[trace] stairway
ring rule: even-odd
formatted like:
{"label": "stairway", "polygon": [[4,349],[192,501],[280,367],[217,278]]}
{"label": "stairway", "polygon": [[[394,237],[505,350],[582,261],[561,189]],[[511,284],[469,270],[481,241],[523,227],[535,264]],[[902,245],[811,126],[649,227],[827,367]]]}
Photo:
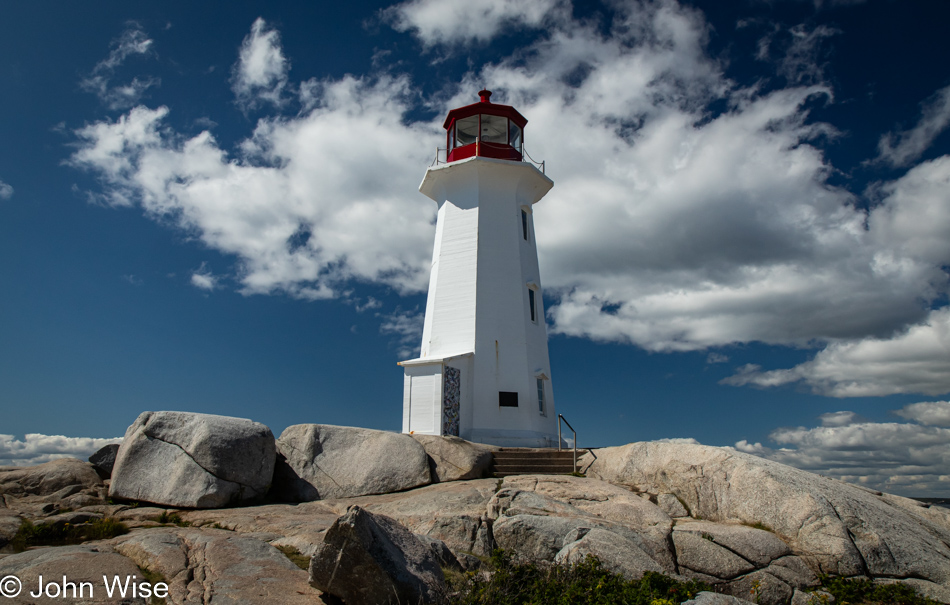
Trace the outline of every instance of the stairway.
{"label": "stairway", "polygon": [[[573,461],[573,451],[541,448],[501,448],[493,452],[493,459],[492,470],[495,477],[504,477],[513,475],[532,474],[569,474],[574,472]],[[578,450],[577,455],[579,459],[588,450]]]}

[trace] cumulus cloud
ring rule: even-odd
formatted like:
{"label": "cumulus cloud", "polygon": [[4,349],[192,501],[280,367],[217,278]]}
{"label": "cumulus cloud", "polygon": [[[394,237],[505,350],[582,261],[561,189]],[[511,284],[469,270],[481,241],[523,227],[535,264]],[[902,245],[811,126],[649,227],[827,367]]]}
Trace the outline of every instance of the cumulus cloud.
{"label": "cumulus cloud", "polygon": [[917,124],[912,128],[904,131],[887,133],[881,137],[878,147],[879,153],[877,160],[885,162],[896,167],[906,166],[921,157],[936,137],[950,125],[950,85],[939,90],[922,104],[921,116]]}
{"label": "cumulus cloud", "polygon": [[950,402],[946,401],[937,401],[935,402],[922,402],[910,404],[895,412],[898,416],[927,426],[950,427]]}
{"label": "cumulus cloud", "polygon": [[411,0],[382,11],[382,16],[398,31],[411,31],[427,46],[489,41],[507,28],[540,26],[549,15],[567,10],[568,4],[562,0],[484,0],[477,2],[446,2],[439,0]]}
{"label": "cumulus cloud", "polygon": [[[918,337],[940,347],[944,311],[928,309],[945,295],[949,214],[945,183],[950,159],[939,158],[875,188],[876,204],[866,212],[852,193],[827,183],[834,170],[817,145],[836,130],[809,117],[812,106],[833,102],[832,89],[802,77],[783,87],[744,86],[728,79],[706,48],[709,26],[699,10],[668,2],[630,2],[618,7],[607,24],[579,23],[546,2],[529,5],[548,15],[543,34],[508,57],[467,74],[460,86],[442,91],[425,105],[436,117],[412,122],[421,107],[407,76],[392,72],[385,75],[311,80],[299,86],[299,114],[259,119],[253,132],[233,149],[224,149],[209,132],[186,138],[167,126],[168,108],[137,107],[117,119],[96,122],[76,131],[80,143],[70,162],[99,176],[104,186],[98,198],[109,205],[140,205],[150,216],[178,225],[209,247],[238,258],[235,278],[245,293],[283,292],[302,298],[344,297],[351,282],[382,284],[406,295],[426,289],[435,207],[415,191],[423,171],[444,135],[440,127],[446,109],[474,102],[474,92],[487,82],[500,102],[512,104],[531,120],[524,135],[528,152],[545,162],[556,186],[534,211],[543,284],[554,300],[548,311],[553,333],[636,345],[650,351],[687,351],[747,342],[822,348],[811,363],[788,375],[749,368],[732,383],[767,385],[803,380],[828,393],[934,392],[946,386],[946,355],[919,355],[907,366],[900,339]],[[243,46],[234,81],[278,100],[291,87],[277,33],[258,20]],[[422,16],[402,24],[430,43],[498,35],[507,21],[500,17],[481,35],[461,29],[464,19],[439,14],[426,30]],[[865,373],[853,356],[871,349],[880,352],[877,370]],[[445,9],[420,1],[400,4],[393,11]],[[815,45],[827,34],[803,33]],[[513,4],[491,4],[500,16]],[[908,366],[923,374],[899,377]]]}
{"label": "cumulus cloud", "polygon": [[[856,415],[852,411],[821,415],[823,427],[778,428],[769,435],[770,440],[785,447],[776,449],[743,440],[734,444],[737,450],[761,456],[800,468],[886,492],[922,497],[950,497],[950,428],[912,423],[878,423],[865,421],[855,422]],[[912,420],[932,414],[943,417],[937,424],[950,420],[950,405],[945,402],[927,402],[906,406],[894,413]]]}
{"label": "cumulus cloud", "polygon": [[122,442],[122,437],[114,438],[82,438],[29,433],[21,440],[12,435],[0,434],[0,466],[7,465],[21,466],[39,464],[60,458],[73,457],[85,460],[92,454],[106,445]]}
{"label": "cumulus cloud", "polygon": [[0,200],[7,199],[12,197],[14,193],[14,189],[12,186],[1,180],[0,181]]}
{"label": "cumulus cloud", "polygon": [[153,41],[147,35],[139,24],[132,22],[119,38],[113,41],[111,50],[108,56],[97,64],[89,76],[80,81],[80,86],[83,90],[96,94],[103,103],[113,110],[129,108],[138,103],[148,89],[160,84],[160,79],[151,77],[133,78],[129,83],[114,85],[111,81],[116,71],[128,57],[135,55],[149,55],[152,51]]}
{"label": "cumulus cloud", "polygon": [[893,337],[880,339],[870,338],[847,342],[833,342],[810,360],[792,368],[764,371],[757,365],[742,366],[736,374],[720,382],[734,386],[749,385],[771,387],[798,382],[808,385],[814,393],[836,397],[881,396],[902,393],[919,393],[938,395],[950,391],[950,308],[944,308],[930,313],[927,320]]}
{"label": "cumulus cloud", "polygon": [[285,103],[284,92],[288,82],[289,63],[283,54],[279,33],[274,29],[269,29],[263,18],[258,18],[252,25],[250,33],[244,38],[239,51],[239,58],[232,71],[232,89],[236,96],[238,104],[247,111],[263,104],[269,104],[279,107]]}
{"label": "cumulus cloud", "polygon": [[210,247],[238,257],[237,277],[245,293],[284,292],[307,300],[341,296],[340,285],[352,280],[384,284],[402,292],[417,292],[426,288],[435,208],[416,191],[421,166],[427,165],[428,148],[418,143],[432,137],[433,129],[426,125],[402,126],[408,80],[366,80],[349,77],[323,86],[320,106],[295,119],[263,119],[232,157],[207,131],[187,140],[168,130],[163,123],[169,109],[137,107],[118,120],[97,122],[76,131],[82,146],[69,160],[75,166],[96,172],[106,185],[102,200],[115,205],[139,204],[152,217],[174,222]]}

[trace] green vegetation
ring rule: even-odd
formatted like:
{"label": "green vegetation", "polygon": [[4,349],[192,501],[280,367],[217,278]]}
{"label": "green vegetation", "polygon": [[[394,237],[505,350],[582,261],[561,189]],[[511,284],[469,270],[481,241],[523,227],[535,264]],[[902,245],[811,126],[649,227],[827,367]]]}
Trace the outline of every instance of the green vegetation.
{"label": "green vegetation", "polygon": [[23,520],[15,536],[11,539],[10,544],[14,552],[21,552],[32,546],[78,544],[86,541],[107,539],[128,533],[128,528],[123,523],[112,518],[103,518],[84,523],[74,525],[69,523],[46,523],[34,524],[27,520]]}
{"label": "green vegetation", "polygon": [[168,511],[163,511],[160,515],[155,518],[155,521],[161,524],[172,524],[181,527],[187,527],[191,526],[191,522],[183,520],[180,515],[176,512],[169,513]]}
{"label": "green vegetation", "polygon": [[311,557],[304,555],[294,547],[286,545],[279,545],[275,547],[297,566],[304,570],[308,570],[311,559]]}
{"label": "green vegetation", "polygon": [[[822,584],[822,589],[834,595],[836,605],[939,605],[936,601],[918,595],[912,587],[900,583],[886,584],[877,584],[869,579],[832,577],[822,575],[820,579]],[[816,596],[812,598],[817,603],[821,603],[820,598]]]}
{"label": "green vegetation", "polygon": [[[137,566],[141,573],[141,577],[148,582],[154,587],[156,583],[164,583],[167,585],[168,583],[164,576],[159,572],[155,572],[149,569]],[[150,605],[166,605],[166,599],[164,598],[157,597],[153,595],[150,599]]]}
{"label": "green vegetation", "polygon": [[605,569],[595,557],[589,556],[576,565],[546,565],[513,563],[503,551],[495,550],[488,564],[491,574],[487,577],[478,573],[453,574],[449,579],[451,593],[444,602],[454,605],[643,605],[675,605],[692,598],[700,591],[712,589],[707,585],[696,581],[680,582],[658,573],[648,572],[640,580],[630,581]]}

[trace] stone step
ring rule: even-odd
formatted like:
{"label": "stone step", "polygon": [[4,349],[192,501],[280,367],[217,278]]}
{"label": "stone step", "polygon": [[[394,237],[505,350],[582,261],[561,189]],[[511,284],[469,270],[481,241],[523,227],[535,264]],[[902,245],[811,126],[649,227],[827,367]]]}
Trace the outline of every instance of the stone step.
{"label": "stone step", "polygon": [[[501,448],[493,453],[493,463],[492,468],[494,476],[501,477],[523,474],[569,474],[574,472],[574,454],[572,450],[558,450],[535,448]],[[578,458],[587,450],[578,450]]]}

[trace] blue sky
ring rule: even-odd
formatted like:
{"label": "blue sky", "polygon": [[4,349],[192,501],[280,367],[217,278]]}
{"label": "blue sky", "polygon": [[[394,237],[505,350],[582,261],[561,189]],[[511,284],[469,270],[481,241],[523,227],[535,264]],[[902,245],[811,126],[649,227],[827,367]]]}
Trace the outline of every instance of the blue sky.
{"label": "blue sky", "polygon": [[568,2],[564,0],[488,0],[466,4],[413,0],[400,3],[106,2],[87,4],[36,1],[5,6],[10,27],[0,41],[0,406],[0,463],[35,463],[63,454],[81,455],[123,432],[142,410],[172,409],[249,417],[279,432],[293,423],[314,422],[399,430],[403,372],[395,363],[418,352],[436,208],[416,189],[440,142],[441,123],[448,109],[473,102],[483,85],[527,116],[526,148],[556,183],[535,215],[548,325],[555,404],[579,431],[580,445],[603,446],[677,437],[732,447],[899,494],[950,496],[950,74],[949,5],[925,1]]}

